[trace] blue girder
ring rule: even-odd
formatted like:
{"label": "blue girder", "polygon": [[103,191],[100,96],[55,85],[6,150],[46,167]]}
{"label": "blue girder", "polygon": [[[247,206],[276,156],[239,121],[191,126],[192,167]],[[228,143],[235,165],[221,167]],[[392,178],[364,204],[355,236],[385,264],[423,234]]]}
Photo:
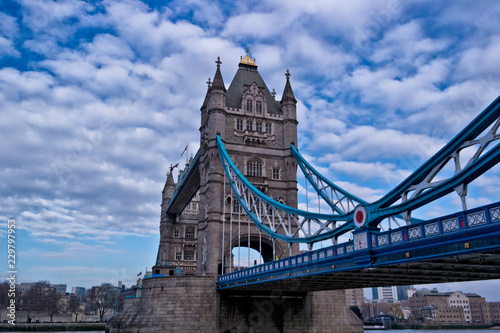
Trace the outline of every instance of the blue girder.
{"label": "blue girder", "polygon": [[[346,233],[353,228],[352,222],[346,222],[348,215],[343,218],[336,215],[315,213],[301,210],[287,206],[267,196],[260,191],[244,177],[234,164],[226,151],[219,135],[217,135],[217,144],[222,163],[230,185],[236,198],[247,215],[258,227],[272,237],[289,242],[308,243],[331,238]],[[247,204],[246,200],[243,199],[234,179],[229,175],[235,174],[238,180],[241,181],[248,190],[272,208],[276,208],[291,216],[297,216],[316,221],[320,220],[330,222],[344,221],[345,223],[337,228],[326,232],[308,237],[298,237],[298,235],[285,235],[270,228],[263,223],[251,209]]]}
{"label": "blue girder", "polygon": [[325,201],[332,209],[335,213],[342,214],[346,213],[339,208],[338,208],[336,204],[327,196],[323,190],[319,188],[317,182],[311,177],[311,173],[313,174],[322,182],[328,187],[337,192],[343,195],[345,199],[364,205],[369,203],[351,194],[333,183],[321,174],[314,169],[301,155],[292,143],[292,153],[308,182],[312,185],[315,190]]}
{"label": "blue girder", "polygon": [[[411,211],[454,191],[458,186],[469,183],[481,175],[495,165],[500,161],[500,145],[498,144],[493,148],[477,159],[460,170],[452,177],[406,201],[400,204],[392,206],[395,202],[402,198],[405,193],[414,185],[425,180],[436,167],[443,166],[451,158],[457,158],[456,154],[459,154],[461,148],[466,146],[496,121],[496,131],[500,115],[500,95],[455,137],[445,146],[420,167],[411,175],[382,198],[366,206],[369,217],[369,224],[373,226],[377,225],[383,218],[407,211]],[[498,139],[498,135],[495,135],[490,141]]]}
{"label": "blue girder", "polygon": [[[500,145],[498,144],[481,156],[488,145],[492,142],[500,138],[497,132],[500,122],[500,95],[452,140],[404,181],[382,198],[370,204],[335,185],[319,173],[301,157],[293,145],[292,152],[303,172],[308,180],[319,194],[332,208],[334,214],[322,214],[309,212],[290,207],[276,201],[262,193],[245,178],[232,162],[224,147],[221,138],[217,135],[217,144],[226,175],[238,201],[250,219],[261,229],[272,237],[289,242],[311,243],[339,236],[355,228],[354,219],[355,210],[341,211],[315,183],[307,169],[325,184],[365,209],[365,221],[362,227],[375,227],[386,217],[396,217],[402,213],[408,213],[453,191],[461,186],[465,186],[495,165],[500,161]],[[274,230],[264,224],[248,205],[235,183],[236,179],[249,191],[268,206],[263,209],[280,209],[286,216],[304,220],[298,222],[299,228],[306,223],[316,223],[320,226],[321,230],[302,238],[298,233],[292,234],[290,228],[287,235],[278,232],[279,227]],[[438,171],[452,158],[458,159],[461,150],[476,143],[480,143],[480,148],[472,160],[462,169],[459,162],[454,176],[440,182],[430,183]],[[493,129],[483,138],[475,139],[495,122]],[[414,191],[413,197],[407,199],[407,193]],[[421,220],[411,219],[411,223],[422,222]],[[403,203],[392,205],[401,198]],[[336,227],[336,222],[342,222],[340,226]],[[230,174],[235,174],[234,180]]]}
{"label": "blue girder", "polygon": [[[325,193],[323,190],[326,188],[330,188],[333,192],[337,192],[344,196],[343,198],[339,198],[339,202],[342,199],[351,200],[351,201],[361,205],[368,205],[368,202],[355,196],[336,185],[320,173],[309,163],[305,160],[293,144],[292,145],[292,153],[308,182],[312,185],[315,190],[332,209],[335,213],[341,214],[346,213],[337,207],[336,203],[331,200]],[[311,174],[318,178],[323,183],[325,188],[320,189],[316,181],[312,178]],[[424,221],[423,219],[411,218],[410,223],[420,223]],[[397,214],[393,216],[402,219],[401,215]],[[348,212],[354,210],[353,206]]]}

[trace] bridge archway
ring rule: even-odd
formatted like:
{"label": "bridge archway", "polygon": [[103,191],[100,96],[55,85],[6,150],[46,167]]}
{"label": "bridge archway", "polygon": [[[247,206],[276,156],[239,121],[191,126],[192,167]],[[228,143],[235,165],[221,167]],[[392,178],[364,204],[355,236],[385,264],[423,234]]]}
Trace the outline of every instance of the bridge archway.
{"label": "bridge archway", "polygon": [[[246,266],[242,263],[248,262],[248,248],[253,250],[259,255],[262,257],[262,263],[273,261],[274,257],[281,258],[288,256],[286,250],[281,243],[282,242],[274,241],[274,252],[273,249],[273,243],[271,238],[263,233],[260,235],[257,233],[250,233],[250,237],[248,237],[248,233],[242,233],[239,241],[237,235],[231,239],[231,245],[227,247],[229,249],[225,252],[226,264],[226,272],[233,271],[238,266],[237,255],[238,247],[240,247],[240,262],[241,266]],[[253,266],[253,259],[256,256],[251,256],[251,262],[249,262],[250,266]]]}
{"label": "bridge archway", "polygon": [[235,246],[232,251],[232,264],[235,270],[243,269],[249,267],[259,265],[265,262],[262,255],[256,250],[245,246],[239,246],[241,247]]}
{"label": "bridge archway", "polygon": [[[250,243],[248,240],[248,234],[242,234],[241,237],[239,246],[243,248],[250,248],[258,252],[262,257],[264,263],[266,262],[273,261],[273,243],[265,233],[261,238],[259,234],[250,234]],[[275,242],[274,249],[275,254],[280,258],[282,256],[283,252],[281,248],[281,245]],[[234,249],[238,249],[238,238],[234,238],[232,245],[232,253],[234,253]],[[244,255],[241,256],[244,257]]]}

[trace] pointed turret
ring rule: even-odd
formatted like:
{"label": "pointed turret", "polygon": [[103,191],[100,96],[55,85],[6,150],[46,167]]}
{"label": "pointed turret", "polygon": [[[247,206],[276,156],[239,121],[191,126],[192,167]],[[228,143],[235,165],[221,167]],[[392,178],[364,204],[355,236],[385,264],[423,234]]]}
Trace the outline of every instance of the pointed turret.
{"label": "pointed turret", "polygon": [[165,187],[170,186],[168,187],[173,186],[171,187],[175,188],[175,184],[173,176],[172,171],[170,171],[167,176],[167,179]]}
{"label": "pointed turret", "polygon": [[216,72],[214,78],[211,88],[211,91],[217,89],[221,89],[224,93],[226,92],[226,88],[225,88],[222,76],[220,69],[220,65],[222,62],[220,61],[220,57],[218,57],[216,62],[217,66]]}
{"label": "pointed turret", "polygon": [[289,78],[291,75],[289,72],[288,68],[287,71],[285,75],[286,77],[286,82],[284,90],[281,101],[282,106],[285,102],[287,102],[291,101],[292,103],[296,104],[297,102],[294,95],[290,82]]}
{"label": "pointed turret", "polygon": [[296,105],[297,101],[295,98],[290,82],[290,74],[288,68],[285,74],[286,78],[286,82],[284,90],[280,104],[281,104],[281,110],[283,114],[284,122],[284,139],[285,147],[290,147],[291,144],[297,145],[297,125],[298,123],[296,119]]}
{"label": "pointed turret", "polygon": [[174,181],[173,174],[173,168],[177,167],[177,165],[172,167],[170,167],[170,171],[167,175],[167,179],[164,188],[162,192],[162,198],[163,196],[162,205],[163,207],[162,212],[164,212],[172,196],[172,193],[175,189],[176,185]]}
{"label": "pointed turret", "polygon": [[202,138],[207,138],[214,139],[218,133],[222,135],[224,134],[224,129],[215,130],[221,126],[219,124],[224,122],[224,115],[221,114],[226,106],[226,90],[220,68],[221,62],[218,56],[216,63],[217,65],[216,72],[212,83],[210,79],[207,83],[209,86],[204,104],[201,109],[202,113],[202,121],[200,129]]}

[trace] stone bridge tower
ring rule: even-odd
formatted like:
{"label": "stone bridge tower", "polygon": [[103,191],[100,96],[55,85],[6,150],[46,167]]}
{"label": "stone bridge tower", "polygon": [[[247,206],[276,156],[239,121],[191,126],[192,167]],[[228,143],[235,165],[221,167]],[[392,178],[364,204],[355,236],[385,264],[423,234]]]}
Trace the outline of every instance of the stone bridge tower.
{"label": "stone bridge tower", "polygon": [[[209,86],[201,111],[200,144],[200,201],[198,235],[198,274],[220,275],[224,266],[226,273],[233,267],[231,250],[238,245],[238,232],[230,232],[230,221],[242,221],[240,246],[253,248],[262,254],[264,261],[272,261],[275,255],[281,258],[298,252],[298,244],[289,249],[286,243],[271,240],[266,234],[260,235],[257,227],[238,211],[241,209],[235,198],[231,200],[231,189],[227,183],[224,191],[224,175],[215,138],[219,134],[232,160],[251,183],[268,196],[289,206],[297,207],[297,186],[296,175],[297,165],[291,153],[291,144],[297,144],[296,101],[289,80],[290,75],[287,70],[285,87],[281,101],[275,100],[275,93],[270,91],[258,71],[255,61],[247,54],[238,65],[238,69],[227,91],[220,70],[220,60],[217,60],[217,67],[213,82]],[[224,235],[224,264],[221,255],[223,233]]]}
{"label": "stone bridge tower", "polygon": [[[261,253],[264,263],[277,257],[282,258],[298,252],[298,245],[289,245],[259,232],[256,226],[248,219],[233,197],[228,183],[224,188],[225,178],[216,143],[216,135],[220,135],[230,156],[243,174],[261,191],[276,200],[292,207],[297,207],[297,184],[296,177],[297,165],[291,153],[291,144],[297,144],[296,102],[287,71],[285,87],[280,101],[275,99],[276,93],[269,90],[257,69],[257,65],[248,53],[242,60],[227,91],[220,70],[220,59],[216,61],[217,66],[213,82],[209,81],[209,86],[201,110],[200,143],[199,157],[196,161],[188,160],[184,169],[179,172],[184,175],[193,163],[197,163],[194,183],[199,191],[192,197],[187,193],[178,214],[166,214],[166,208],[178,184],[174,182],[172,172],[168,174],[163,193],[160,231],[161,235],[157,261],[153,270],[154,274],[176,275],[179,271],[183,275],[216,275],[234,270],[232,251],[237,246],[252,248]],[[242,233],[230,232],[233,221],[239,221]]]}

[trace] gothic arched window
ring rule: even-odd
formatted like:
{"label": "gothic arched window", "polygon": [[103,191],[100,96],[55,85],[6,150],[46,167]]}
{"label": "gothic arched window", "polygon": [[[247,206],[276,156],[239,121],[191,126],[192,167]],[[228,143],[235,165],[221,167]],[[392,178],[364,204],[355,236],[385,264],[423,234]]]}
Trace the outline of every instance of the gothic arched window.
{"label": "gothic arched window", "polygon": [[241,131],[242,129],[243,131],[243,120],[241,119],[237,119],[237,124],[236,129]]}
{"label": "gothic arched window", "polygon": [[267,134],[272,134],[272,125],[270,123],[266,123],[266,130]]}
{"label": "gothic arched window", "polygon": [[185,234],[185,238],[190,239],[194,239],[195,237],[195,231],[194,227],[188,227],[186,230]]}
{"label": "gothic arched window", "polygon": [[262,101],[257,101],[256,104],[256,112],[258,113],[262,113]]}
{"label": "gothic arched window", "polygon": [[258,132],[262,132],[262,122],[257,121],[256,124],[256,131]]}
{"label": "gothic arched window", "polygon": [[278,167],[274,167],[272,171],[272,177],[273,179],[278,180],[280,179],[280,169]]}
{"label": "gothic arched window", "polygon": [[253,108],[252,109],[253,103],[254,102],[250,99],[248,99],[246,105],[246,110],[247,112],[251,112]]}
{"label": "gothic arched window", "polygon": [[262,177],[262,164],[260,161],[256,160],[251,160],[247,162],[247,174],[248,176],[257,177]]}
{"label": "gothic arched window", "polygon": [[194,255],[194,251],[190,250],[185,250],[184,253],[184,260],[195,260]]}

